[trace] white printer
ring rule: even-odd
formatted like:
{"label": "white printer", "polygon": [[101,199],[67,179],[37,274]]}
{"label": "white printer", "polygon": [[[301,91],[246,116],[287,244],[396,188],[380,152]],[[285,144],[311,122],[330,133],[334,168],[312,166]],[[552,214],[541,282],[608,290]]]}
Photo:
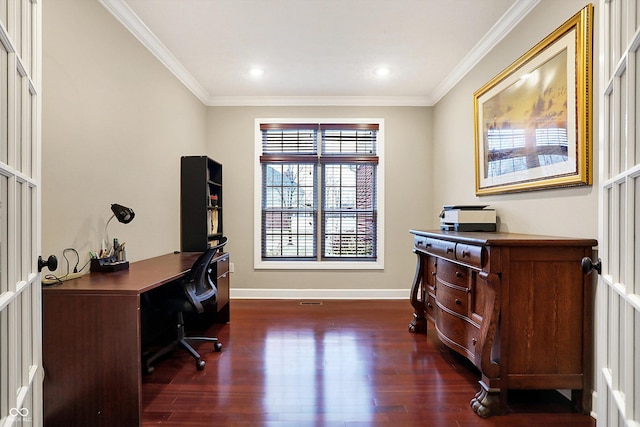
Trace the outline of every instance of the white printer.
{"label": "white printer", "polygon": [[488,205],[444,205],[440,214],[440,230],[455,231],[496,231],[496,213],[495,209],[488,209]]}

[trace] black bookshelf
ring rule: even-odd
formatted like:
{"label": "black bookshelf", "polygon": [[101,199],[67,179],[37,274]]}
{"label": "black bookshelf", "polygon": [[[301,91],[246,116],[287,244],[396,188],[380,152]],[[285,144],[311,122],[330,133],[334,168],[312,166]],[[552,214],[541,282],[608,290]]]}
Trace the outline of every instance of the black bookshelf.
{"label": "black bookshelf", "polygon": [[204,251],[209,244],[215,244],[223,236],[223,204],[222,165],[206,156],[182,156],[181,161],[181,251]]}

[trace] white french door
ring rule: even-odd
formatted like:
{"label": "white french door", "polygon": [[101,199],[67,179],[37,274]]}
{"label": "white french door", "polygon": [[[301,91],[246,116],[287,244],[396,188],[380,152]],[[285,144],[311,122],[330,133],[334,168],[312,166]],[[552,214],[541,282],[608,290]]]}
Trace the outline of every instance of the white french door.
{"label": "white french door", "polygon": [[600,427],[640,426],[640,0],[601,0],[599,6],[600,17],[599,36],[601,53],[600,60],[600,188],[599,250],[602,261],[602,273],[599,277],[597,295],[597,360],[597,422]]}
{"label": "white french door", "polygon": [[37,260],[40,248],[40,143],[41,103],[40,99],[41,67],[41,0],[0,0],[0,426],[42,426],[41,304],[40,277]]}

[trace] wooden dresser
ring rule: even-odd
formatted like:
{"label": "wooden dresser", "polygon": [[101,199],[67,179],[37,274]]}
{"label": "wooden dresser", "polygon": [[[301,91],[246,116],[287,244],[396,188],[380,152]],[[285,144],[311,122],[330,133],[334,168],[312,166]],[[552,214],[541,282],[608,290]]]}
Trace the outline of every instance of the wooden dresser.
{"label": "wooden dresser", "polygon": [[417,268],[411,291],[411,303],[415,311],[409,329],[413,332],[426,332],[428,319],[432,321],[438,336],[446,345],[471,361],[481,371],[480,390],[471,400],[472,409],[481,417],[506,413],[508,389],[572,389],[572,399],[579,411],[588,412],[591,408],[593,341],[592,277],[582,273],[581,258],[592,256],[592,248],[598,244],[596,240],[503,233],[428,231],[410,230],[414,237],[414,251],[417,255]]}

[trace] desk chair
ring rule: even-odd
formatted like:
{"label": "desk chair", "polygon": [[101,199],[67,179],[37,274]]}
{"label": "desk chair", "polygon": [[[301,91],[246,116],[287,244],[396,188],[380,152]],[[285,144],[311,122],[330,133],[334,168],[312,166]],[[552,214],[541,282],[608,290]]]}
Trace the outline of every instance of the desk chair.
{"label": "desk chair", "polygon": [[211,270],[211,262],[213,258],[227,243],[227,237],[223,237],[217,245],[209,247],[196,261],[192,267],[189,274],[175,284],[169,284],[159,288],[159,292],[149,296],[154,309],[163,311],[176,318],[177,322],[176,329],[177,335],[175,340],[168,345],[158,350],[152,355],[145,358],[146,370],[147,374],[153,372],[153,364],[157,359],[178,347],[185,349],[196,359],[196,366],[197,370],[204,370],[205,362],[197,351],[191,346],[190,341],[205,341],[214,343],[214,351],[221,352],[222,344],[214,337],[191,337],[185,336],[183,313],[193,313],[200,314],[206,311],[216,311],[217,293],[215,272]]}

